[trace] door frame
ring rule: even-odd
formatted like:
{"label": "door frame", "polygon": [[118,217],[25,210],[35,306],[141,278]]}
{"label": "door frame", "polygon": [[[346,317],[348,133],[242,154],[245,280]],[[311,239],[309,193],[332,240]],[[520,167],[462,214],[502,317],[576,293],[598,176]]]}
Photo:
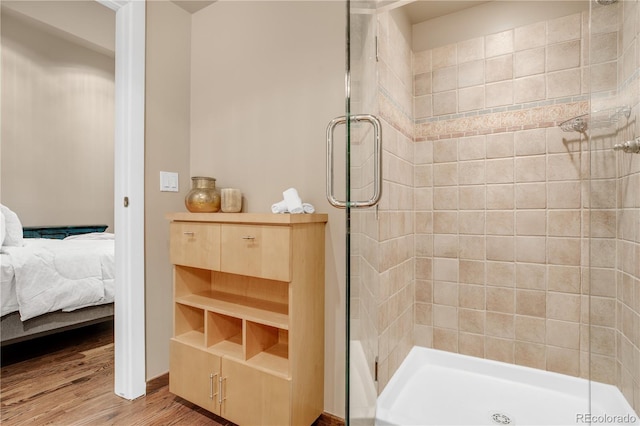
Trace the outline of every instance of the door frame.
{"label": "door frame", "polygon": [[116,12],[115,69],[114,222],[115,233],[115,315],[114,323],[115,345],[115,380],[114,387],[116,395],[131,400],[146,394],[145,335],[145,268],[144,245],[144,141],[145,85],[145,19],[146,7],[145,0],[95,0]]}

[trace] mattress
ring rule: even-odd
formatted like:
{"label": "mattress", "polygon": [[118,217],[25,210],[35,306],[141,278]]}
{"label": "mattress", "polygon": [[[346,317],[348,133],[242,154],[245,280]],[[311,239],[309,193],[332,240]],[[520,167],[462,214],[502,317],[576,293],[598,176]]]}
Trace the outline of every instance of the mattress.
{"label": "mattress", "polygon": [[2,247],[0,254],[0,302],[1,316],[18,310],[22,321],[50,312],[61,310],[70,311],[89,306],[111,303],[114,301],[114,280],[115,272],[114,239],[113,234],[98,233],[73,236],[63,240],[45,239],[25,239],[22,247]]}

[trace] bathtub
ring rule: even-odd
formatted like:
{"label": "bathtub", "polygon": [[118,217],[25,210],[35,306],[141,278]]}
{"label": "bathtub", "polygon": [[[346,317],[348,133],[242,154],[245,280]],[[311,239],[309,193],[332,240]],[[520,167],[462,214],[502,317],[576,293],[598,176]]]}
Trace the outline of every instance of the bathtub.
{"label": "bathtub", "polygon": [[375,419],[375,426],[408,425],[578,425],[639,425],[638,417],[621,393],[616,387],[560,374],[421,347],[413,347],[408,355],[378,398]]}

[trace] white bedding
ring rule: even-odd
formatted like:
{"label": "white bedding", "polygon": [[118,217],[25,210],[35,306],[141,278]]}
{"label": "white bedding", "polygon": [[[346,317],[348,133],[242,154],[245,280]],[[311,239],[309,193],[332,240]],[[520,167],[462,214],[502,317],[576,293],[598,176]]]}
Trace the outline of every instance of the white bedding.
{"label": "white bedding", "polygon": [[0,263],[0,306],[2,315],[19,310],[22,322],[42,314],[59,310],[70,311],[88,306],[110,303],[114,301],[114,277],[115,271],[113,234],[101,233],[74,237],[63,240],[47,239],[25,239],[22,247],[2,247]]}

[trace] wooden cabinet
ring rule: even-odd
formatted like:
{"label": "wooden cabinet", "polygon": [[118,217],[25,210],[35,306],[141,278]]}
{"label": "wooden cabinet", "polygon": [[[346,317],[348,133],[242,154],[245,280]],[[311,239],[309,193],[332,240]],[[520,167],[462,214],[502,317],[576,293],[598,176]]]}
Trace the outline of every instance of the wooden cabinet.
{"label": "wooden cabinet", "polygon": [[325,214],[301,215],[198,213],[170,213],[170,255],[174,270],[174,335],[170,343],[170,392],[240,425],[309,425],[322,413],[324,393],[324,229],[327,218]]}

